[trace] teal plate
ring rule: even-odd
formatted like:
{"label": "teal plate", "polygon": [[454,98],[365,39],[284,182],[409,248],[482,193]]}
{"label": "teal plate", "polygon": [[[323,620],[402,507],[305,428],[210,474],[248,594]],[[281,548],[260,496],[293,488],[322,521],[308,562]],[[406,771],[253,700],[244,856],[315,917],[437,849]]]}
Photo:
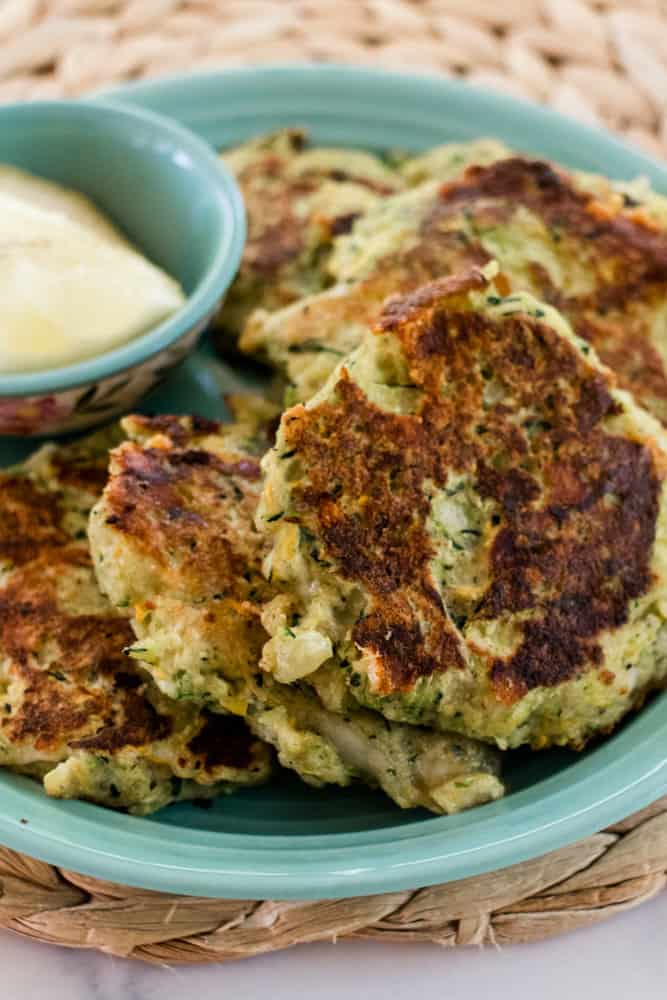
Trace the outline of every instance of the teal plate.
{"label": "teal plate", "polygon": [[[380,795],[364,788],[311,790],[287,774],[265,788],[237,793],[204,810],[192,805],[175,805],[152,817],[141,820],[82,803],[49,800],[34,782],[4,772],[0,777],[0,840],[9,846],[58,865],[117,882],[177,893],[224,897],[302,899],[367,894],[418,887],[501,868],[541,854],[592,833],[667,793],[667,694],[656,698],[608,739],[577,755],[563,751],[509,753],[505,770],[511,791],[505,799],[454,817],[435,818],[421,811],[402,812]],[[511,145],[581,168],[598,170],[623,179],[644,173],[657,189],[667,193],[667,170],[605,134],[567,120],[547,110],[448,81],[331,67],[287,67],[237,71],[127,86],[100,99],[128,102],[173,116],[218,148],[279,125],[305,124],[317,142],[382,149],[398,147],[416,151],[443,141],[494,135]],[[146,410],[198,411],[208,416],[222,416],[221,392],[258,384],[251,372],[220,363],[206,342],[145,405]],[[27,445],[0,441],[0,461],[8,462],[24,455]]]}

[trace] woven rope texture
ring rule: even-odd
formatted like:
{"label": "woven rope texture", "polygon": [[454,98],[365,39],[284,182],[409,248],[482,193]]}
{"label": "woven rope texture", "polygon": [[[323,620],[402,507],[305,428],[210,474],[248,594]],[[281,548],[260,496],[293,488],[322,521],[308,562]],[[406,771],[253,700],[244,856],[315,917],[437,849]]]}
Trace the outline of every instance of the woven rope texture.
{"label": "woven rope texture", "polygon": [[73,95],[126,79],[200,69],[305,59],[380,66],[397,70],[463,75],[480,84],[544,102],[566,113],[592,122],[605,123],[657,155],[667,156],[667,0],[394,0],[0,0],[0,101]]}
{"label": "woven rope texture", "polygon": [[317,902],[262,902],[217,900],[166,895],[115,885],[57,869],[5,849],[0,849],[0,926],[43,941],[78,948],[98,949],[111,954],[162,964],[222,962],[286,948],[294,944],[354,937],[396,942],[412,941],[431,942],[447,947],[476,944],[501,945],[539,940],[596,923],[640,904],[661,892],[667,883],[667,798],[612,828],[543,857],[501,871],[417,891]]}

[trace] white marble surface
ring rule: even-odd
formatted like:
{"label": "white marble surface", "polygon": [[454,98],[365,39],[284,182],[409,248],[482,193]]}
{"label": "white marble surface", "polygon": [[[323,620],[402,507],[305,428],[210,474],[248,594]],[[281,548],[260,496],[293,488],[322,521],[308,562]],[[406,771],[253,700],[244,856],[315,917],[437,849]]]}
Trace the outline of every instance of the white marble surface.
{"label": "white marble surface", "polygon": [[307,946],[245,962],[205,968],[157,968],[87,952],[75,952],[34,943],[6,933],[0,935],[0,998],[6,1000],[115,1000],[301,1000],[423,1000],[496,997],[517,1000],[664,1000],[667,996],[667,891],[658,899],[596,927],[544,943],[503,949],[446,951],[436,947],[412,945],[393,946],[359,942]]}

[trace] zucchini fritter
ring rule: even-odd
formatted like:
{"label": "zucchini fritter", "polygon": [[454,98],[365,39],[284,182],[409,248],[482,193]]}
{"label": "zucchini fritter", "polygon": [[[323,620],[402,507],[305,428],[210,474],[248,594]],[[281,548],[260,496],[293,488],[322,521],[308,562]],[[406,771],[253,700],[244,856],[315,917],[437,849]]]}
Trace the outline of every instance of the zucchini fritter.
{"label": "zucchini fritter", "polygon": [[527,291],[556,307],[616,373],[620,383],[665,424],[667,416],[667,200],[635,185],[616,185],[593,175],[570,174],[545,162],[513,157],[484,166],[470,166],[461,177],[444,184],[433,181],[380,203],[355,224],[351,233],[338,239],[328,266],[336,283],[332,288],[270,315],[259,311],[250,320],[241,339],[242,351],[261,354],[284,373],[290,386],[290,402],[309,398],[345,354],[357,345],[386,295],[406,292],[428,281],[497,259],[503,274],[503,291]]}
{"label": "zucchini fritter", "polygon": [[248,233],[239,273],[226,298],[217,322],[228,332],[238,333],[251,310],[257,307],[273,310],[321,289],[327,282],[325,262],[335,236],[348,230],[356,218],[383,198],[401,189],[403,182],[401,176],[372,154],[350,149],[307,147],[305,131],[289,129],[257,138],[224,154],[222,158],[236,176],[243,195],[246,209]]}
{"label": "zucchini fritter", "polygon": [[666,434],[659,424],[616,387],[613,375],[555,310],[525,294],[502,296],[489,282],[494,265],[437,281],[387,302],[377,326],[336,370],[316,398],[283,414],[276,444],[265,460],[266,483],[257,522],[274,544],[265,569],[285,593],[263,615],[272,637],[264,651],[263,666],[282,682],[305,678],[329,704],[348,695],[396,720],[436,726],[507,746],[582,745],[595,734],[607,731],[667,677]]}
{"label": "zucchini fritter", "polygon": [[118,432],[101,433],[72,446],[44,446],[22,466],[0,473],[0,765],[43,779],[47,794],[68,798],[75,797],[144,814],[178,799],[211,797],[241,784],[254,784],[268,776],[270,753],[237,719],[210,716],[191,705],[172,705],[161,695],[137,663],[123,652],[135,640],[127,620],[111,607],[97,587],[86,537],[87,515],[105,483],[109,444],[121,439]]}
{"label": "zucchini fritter", "polygon": [[409,157],[398,169],[409,187],[414,187],[428,180],[451,181],[459,177],[468,166],[485,166],[512,155],[510,150],[498,140],[484,137],[479,139],[460,143],[454,142],[437,146],[423,153]]}
{"label": "zucchini fritter", "polygon": [[128,418],[123,425],[134,439],[113,451],[110,481],[90,520],[90,533],[99,580],[113,602],[128,609],[137,639],[130,653],[145,662],[159,688],[169,697],[243,715],[254,733],[275,746],[280,762],[311,784],[347,784],[358,778],[379,786],[401,807],[423,806],[437,812],[451,812],[501,796],[503,788],[497,776],[498,760],[492,751],[463,737],[390,723],[375,712],[360,709],[351,698],[343,716],[329,712],[310,690],[274,683],[258,669],[262,648],[268,637],[260,622],[260,604],[276,595],[260,571],[266,543],[252,523],[261,488],[259,458],[270,445],[265,432],[268,404],[240,413],[236,402],[237,424],[226,426],[186,418]]}
{"label": "zucchini fritter", "polygon": [[146,663],[160,689],[171,699],[195,699],[223,710],[236,711],[248,674],[257,669],[262,643],[257,606],[274,594],[260,572],[265,540],[252,523],[261,486],[260,458],[268,448],[267,421],[277,414],[273,405],[258,400],[242,414],[236,409],[237,423],[228,425],[192,417],[127,417],[122,424],[131,439],[111,452],[109,483],[92,512],[88,529],[99,582],[113,604],[131,616],[137,640],[130,653]]}

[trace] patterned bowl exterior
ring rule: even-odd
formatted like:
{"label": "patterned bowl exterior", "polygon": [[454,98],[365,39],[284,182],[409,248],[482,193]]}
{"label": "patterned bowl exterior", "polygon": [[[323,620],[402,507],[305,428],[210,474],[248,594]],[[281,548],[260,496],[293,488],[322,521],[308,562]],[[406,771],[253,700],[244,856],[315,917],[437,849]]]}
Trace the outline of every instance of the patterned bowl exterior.
{"label": "patterned bowl exterior", "polygon": [[53,435],[82,430],[136,407],[140,399],[192,350],[236,274],[245,239],[245,215],[242,196],[231,172],[222,164],[211,145],[169,117],[119,103],[99,101],[37,101],[0,106],[0,160],[79,191],[99,206],[144,254],[179,282],[186,294],[185,303],[170,316],[112,350],[74,363],[38,372],[0,373],[0,435],[18,438]]}
{"label": "patterned bowl exterior", "polygon": [[169,347],[134,366],[101,379],[45,395],[29,396],[0,396],[0,435],[27,437],[34,436],[50,436],[83,430],[105,422],[135,407],[142,398],[162,381],[168,373],[194,349],[201,334],[218,307]]}

